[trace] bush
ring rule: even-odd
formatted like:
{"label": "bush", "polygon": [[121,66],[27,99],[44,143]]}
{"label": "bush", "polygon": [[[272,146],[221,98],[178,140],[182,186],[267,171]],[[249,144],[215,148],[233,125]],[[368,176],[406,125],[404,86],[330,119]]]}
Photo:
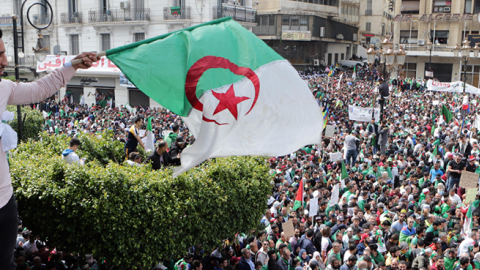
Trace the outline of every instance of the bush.
{"label": "bush", "polygon": [[21,144],[10,159],[12,180],[20,214],[25,224],[36,233],[48,238],[48,244],[69,252],[94,253],[96,257],[105,257],[109,263],[126,266],[150,266],[156,264],[159,260],[173,256],[180,257],[194,244],[203,244],[205,251],[216,246],[223,240],[238,233],[260,228],[259,221],[266,207],[265,199],[269,192],[268,169],[264,158],[254,157],[233,157],[216,159],[172,179],[172,170],[152,171],[149,166],[141,167],[122,166],[112,161],[114,155],[118,159],[121,144],[109,141],[108,136],[100,139],[86,135],[79,137],[83,143],[78,156],[89,155],[91,161],[84,166],[66,165],[60,156],[69,141],[68,137],[42,136],[42,141],[37,142],[31,141]]}
{"label": "bush", "polygon": [[[22,106],[22,122],[25,118],[25,122],[23,123],[22,136],[22,141],[25,141],[29,139],[34,139],[34,140],[38,139],[38,135],[43,129],[44,124],[44,120],[43,115],[39,111],[31,109],[29,106]],[[17,108],[17,106],[7,106],[7,110],[15,112],[14,120],[8,123],[18,134]]]}

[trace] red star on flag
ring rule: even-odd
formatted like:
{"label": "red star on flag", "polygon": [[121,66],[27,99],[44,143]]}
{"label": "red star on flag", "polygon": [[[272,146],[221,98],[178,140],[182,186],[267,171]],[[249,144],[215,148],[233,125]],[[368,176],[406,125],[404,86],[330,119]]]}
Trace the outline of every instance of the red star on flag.
{"label": "red star on flag", "polygon": [[238,114],[237,105],[242,102],[251,98],[247,97],[241,97],[235,96],[233,85],[232,84],[226,93],[222,93],[212,92],[213,96],[219,100],[219,103],[216,108],[213,114],[214,115],[226,109],[228,109],[237,121]]}

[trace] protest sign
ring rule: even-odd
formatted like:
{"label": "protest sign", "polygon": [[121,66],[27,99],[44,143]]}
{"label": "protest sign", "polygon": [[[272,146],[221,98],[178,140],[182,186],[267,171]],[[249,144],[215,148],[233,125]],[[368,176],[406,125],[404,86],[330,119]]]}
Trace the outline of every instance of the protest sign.
{"label": "protest sign", "polygon": [[432,105],[439,105],[439,100],[434,100],[433,102],[432,100]]}
{"label": "protest sign", "polygon": [[367,108],[350,105],[349,106],[349,120],[363,122],[370,122],[372,118],[372,110],[374,110],[374,114],[375,120],[377,123],[380,119],[380,109],[378,108],[372,109],[374,108]]}
{"label": "protest sign", "polygon": [[477,188],[468,188],[466,191],[465,204],[467,204],[475,201],[477,192]]}
{"label": "protest sign", "polygon": [[340,152],[336,152],[338,153],[329,153],[330,161],[332,162],[341,161],[342,159],[342,153]]}
{"label": "protest sign", "polygon": [[289,238],[295,235],[295,231],[292,218],[290,219],[282,225],[284,231],[284,235],[286,239],[291,239]]}
{"label": "protest sign", "polygon": [[339,198],[339,184],[336,184],[333,189],[332,192],[331,198],[328,204],[331,206],[338,204]]}
{"label": "protest sign", "polygon": [[479,178],[479,174],[474,173],[470,172],[464,170],[463,172],[462,170],[460,181],[460,187],[467,189],[470,188],[475,188],[477,187],[477,183]]}
{"label": "protest sign", "polygon": [[335,130],[335,127],[332,125],[327,125],[325,129],[325,138],[333,138]]}
{"label": "protest sign", "polygon": [[316,215],[317,215],[318,209],[318,197],[311,199],[310,201],[309,216],[312,217]]}

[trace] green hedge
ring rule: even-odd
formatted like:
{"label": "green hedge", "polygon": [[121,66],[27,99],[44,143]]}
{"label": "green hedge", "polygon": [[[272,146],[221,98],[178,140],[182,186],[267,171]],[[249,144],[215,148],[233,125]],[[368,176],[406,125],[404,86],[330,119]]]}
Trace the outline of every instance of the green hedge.
{"label": "green hedge", "polygon": [[[44,120],[43,115],[39,111],[31,109],[29,106],[22,106],[22,121],[25,119],[23,126],[22,133],[22,141],[25,141],[29,139],[34,139],[34,140],[38,139],[38,135],[43,129],[44,124]],[[15,116],[14,120],[8,123],[17,133],[18,131],[17,110],[17,106],[7,106],[7,110],[14,112]]]}
{"label": "green hedge", "polygon": [[105,166],[104,161],[117,155],[121,144],[109,141],[108,135],[102,139],[81,135],[82,148],[79,152],[80,157],[87,154],[86,150],[96,152],[88,154],[91,161],[84,166],[66,165],[61,158],[61,152],[69,142],[67,137],[43,136],[41,142],[30,141],[22,144],[13,153],[10,161],[12,180],[21,217],[28,228],[48,239],[49,245],[71,252],[92,253],[97,257],[105,257],[109,263],[127,266],[152,266],[163,258],[179,257],[195,244],[203,244],[205,249],[212,248],[228,237],[233,237],[236,233],[259,229],[259,222],[264,212],[269,191],[268,168],[264,158],[254,157],[236,157],[216,159],[173,179],[171,170],[153,171],[148,167],[127,167],[111,161]]}

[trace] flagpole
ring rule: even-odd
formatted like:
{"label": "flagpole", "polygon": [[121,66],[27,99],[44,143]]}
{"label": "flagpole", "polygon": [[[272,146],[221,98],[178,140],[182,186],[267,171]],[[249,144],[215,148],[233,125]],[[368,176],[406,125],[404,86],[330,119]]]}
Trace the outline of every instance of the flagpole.
{"label": "flagpole", "polygon": [[[74,59],[76,60],[72,60],[71,63],[73,65],[77,65],[83,63],[83,59]],[[99,59],[103,57],[104,56],[106,56],[106,52],[104,51],[101,52],[96,54],[97,59]]]}

